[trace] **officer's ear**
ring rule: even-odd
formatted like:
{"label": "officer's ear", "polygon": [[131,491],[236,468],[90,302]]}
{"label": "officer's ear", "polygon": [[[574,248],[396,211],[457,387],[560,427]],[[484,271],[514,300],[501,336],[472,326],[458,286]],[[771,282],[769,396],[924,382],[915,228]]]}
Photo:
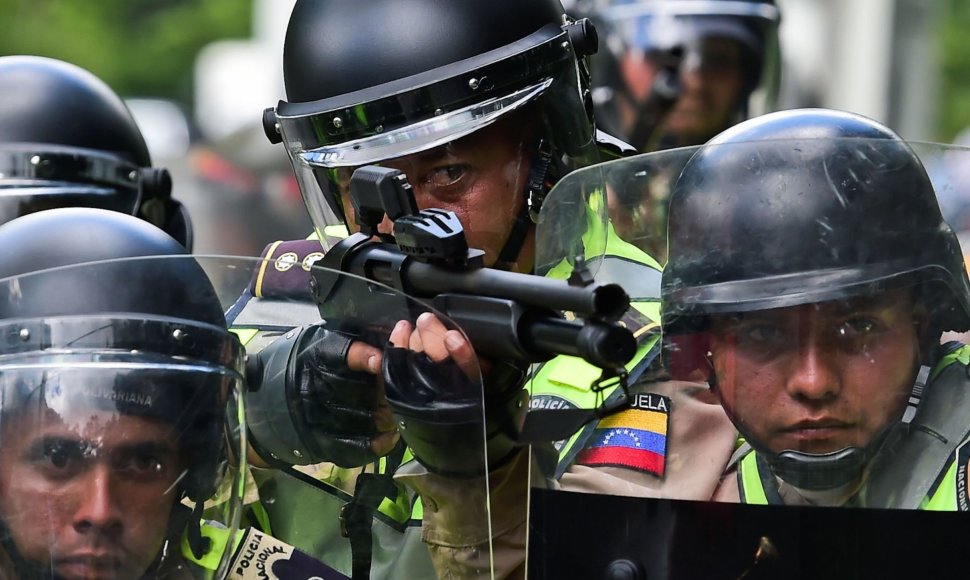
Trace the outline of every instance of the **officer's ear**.
{"label": "officer's ear", "polygon": [[707,382],[713,385],[715,377],[710,352],[710,335],[706,332],[693,332],[665,337],[663,354],[665,367],[672,379],[694,382]]}

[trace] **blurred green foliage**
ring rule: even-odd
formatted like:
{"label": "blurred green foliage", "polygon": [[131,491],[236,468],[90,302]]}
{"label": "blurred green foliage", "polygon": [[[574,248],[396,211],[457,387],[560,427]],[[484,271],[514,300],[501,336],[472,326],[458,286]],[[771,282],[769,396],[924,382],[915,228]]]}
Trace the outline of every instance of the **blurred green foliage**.
{"label": "blurred green foliage", "polygon": [[950,141],[963,129],[970,126],[970,34],[970,3],[966,0],[945,0],[941,13],[943,24],[941,28],[940,48],[942,64],[941,97],[938,113],[939,124],[938,133],[943,140]]}
{"label": "blurred green foliage", "polygon": [[34,54],[66,60],[89,70],[101,78],[123,96],[152,96],[169,97],[188,105],[192,102],[192,71],[197,52],[208,43],[223,38],[244,38],[251,35],[252,0],[0,0],[0,54]]}

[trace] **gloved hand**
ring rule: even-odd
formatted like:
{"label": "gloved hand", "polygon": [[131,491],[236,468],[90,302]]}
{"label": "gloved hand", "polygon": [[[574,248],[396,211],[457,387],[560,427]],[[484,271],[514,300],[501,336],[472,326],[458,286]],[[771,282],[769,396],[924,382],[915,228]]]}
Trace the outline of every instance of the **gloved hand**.
{"label": "gloved hand", "polygon": [[374,347],[318,324],[291,331],[252,357],[247,371],[250,387],[246,397],[247,414],[253,449],[267,462],[294,465],[303,465],[328,461],[343,467],[361,466],[390,451],[397,440],[393,416],[374,375],[379,367],[381,352]]}
{"label": "gloved hand", "polygon": [[484,364],[484,390],[478,361],[470,344],[460,332],[448,329],[431,313],[420,315],[415,329],[405,321],[399,322],[391,334],[389,347],[385,350],[382,363],[382,374],[387,401],[393,410],[401,435],[419,461],[430,470],[439,474],[462,477],[475,477],[499,466],[514,454],[519,426],[526,410],[528,393],[522,387],[525,377],[525,370],[509,363]]}

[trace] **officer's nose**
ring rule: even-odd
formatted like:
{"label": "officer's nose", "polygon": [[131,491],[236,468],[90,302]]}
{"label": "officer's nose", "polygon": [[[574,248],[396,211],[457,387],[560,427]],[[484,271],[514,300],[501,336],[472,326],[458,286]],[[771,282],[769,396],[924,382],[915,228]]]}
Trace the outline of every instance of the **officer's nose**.
{"label": "officer's nose", "polygon": [[123,523],[120,502],[121,500],[113,490],[113,480],[110,467],[102,464],[95,464],[84,475],[84,482],[76,489],[79,495],[77,508],[74,515],[73,522],[74,529],[80,534],[93,534],[106,535],[114,537],[120,534]]}
{"label": "officer's nose", "polygon": [[833,399],[841,392],[840,375],[836,369],[837,361],[824,336],[821,336],[816,327],[800,334],[800,338],[790,360],[787,381],[787,391],[794,398],[816,402],[820,402]]}

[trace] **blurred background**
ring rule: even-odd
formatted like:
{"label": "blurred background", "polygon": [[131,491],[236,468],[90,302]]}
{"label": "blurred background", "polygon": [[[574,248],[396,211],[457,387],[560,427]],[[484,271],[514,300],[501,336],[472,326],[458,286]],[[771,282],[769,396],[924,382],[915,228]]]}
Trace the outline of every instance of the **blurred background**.
{"label": "blurred background", "polygon": [[[126,98],[146,138],[156,166],[167,166],[173,173],[175,195],[187,205],[195,224],[197,253],[255,255],[272,240],[305,237],[311,228],[282,146],[268,144],[261,128],[261,111],[283,98],[282,69],[283,34],[293,0],[0,0],[0,54],[35,54],[66,60],[91,70]],[[970,0],[776,0],[782,12],[783,77],[780,107],[823,106],[862,113],[887,124],[907,139],[970,143]],[[970,231],[970,171],[967,167],[968,187],[941,195],[941,204],[956,228]]]}

